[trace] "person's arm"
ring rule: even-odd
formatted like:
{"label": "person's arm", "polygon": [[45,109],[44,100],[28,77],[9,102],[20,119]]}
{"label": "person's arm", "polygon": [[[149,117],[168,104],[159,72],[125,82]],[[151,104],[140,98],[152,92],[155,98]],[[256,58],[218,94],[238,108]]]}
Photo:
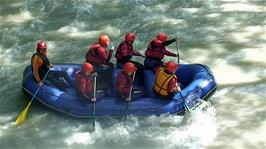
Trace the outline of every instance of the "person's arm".
{"label": "person's arm", "polygon": [[33,72],[34,77],[39,84],[42,84],[43,83],[41,79],[38,71],[41,66],[43,63],[41,59],[42,58],[40,58],[36,55],[35,55],[32,60],[32,64]]}
{"label": "person's arm", "polygon": [[144,57],[141,53],[137,51],[133,51],[133,54],[136,56],[140,56]]}
{"label": "person's arm", "polygon": [[108,55],[108,51],[107,53],[106,49],[102,48],[98,48],[97,51],[99,56],[103,59],[107,61],[109,57],[107,57],[111,54]]}
{"label": "person's arm", "polygon": [[128,52],[128,46],[127,45],[122,43],[122,44],[119,45],[119,50],[120,48],[119,52],[121,53],[119,53],[122,57],[123,58],[119,60],[124,61],[129,61],[132,56],[133,55],[129,55]]}
{"label": "person's arm", "polygon": [[164,54],[168,56],[177,57],[177,54],[174,53],[169,51],[166,49],[165,48]]}
{"label": "person's arm", "polygon": [[122,44],[120,48],[122,58],[123,57],[130,57],[133,55],[129,55],[128,51],[129,51],[128,45],[124,44]]}
{"label": "person's arm", "polygon": [[49,68],[53,68],[54,65],[53,64],[49,64]]}
{"label": "person's arm", "polygon": [[177,86],[177,81],[174,77],[169,81],[168,88],[168,93],[173,93],[180,92],[181,91],[179,86]]}
{"label": "person's arm", "polygon": [[80,91],[85,97],[86,93],[86,83],[87,83],[85,78],[80,78],[79,83],[81,84],[80,87]]}
{"label": "person's arm", "polygon": [[90,100],[91,98],[87,95],[86,84],[87,83],[85,78],[81,78],[79,81],[79,83],[81,83],[79,92],[80,90],[81,93],[85,98]]}
{"label": "person's arm", "polygon": [[163,66],[159,66],[155,68],[154,69],[154,73],[158,73],[156,72]]}
{"label": "person's arm", "polygon": [[123,94],[128,94],[129,93],[128,88],[125,88],[127,82],[126,78],[119,78],[118,87],[120,93]]}
{"label": "person's arm", "polygon": [[110,61],[111,57],[112,59],[113,51],[115,50],[111,49],[110,49],[108,53],[108,56],[107,61]]}
{"label": "person's arm", "polygon": [[163,42],[162,44],[163,46],[167,46],[171,44],[176,41],[176,38],[169,40]]}
{"label": "person's arm", "polygon": [[83,93],[83,96],[87,99],[91,100],[91,99],[88,95]]}

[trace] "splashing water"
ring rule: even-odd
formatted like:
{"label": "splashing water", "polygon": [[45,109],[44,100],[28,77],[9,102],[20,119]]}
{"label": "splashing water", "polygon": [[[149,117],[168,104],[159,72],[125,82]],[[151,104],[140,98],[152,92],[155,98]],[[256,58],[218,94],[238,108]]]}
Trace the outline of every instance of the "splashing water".
{"label": "splashing water", "polygon": [[200,148],[212,142],[216,135],[216,131],[215,114],[214,108],[209,108],[207,111],[195,110],[188,114],[184,116],[174,116],[170,115],[156,116],[152,116],[145,118],[141,118],[133,116],[130,116],[126,122],[117,122],[115,119],[115,123],[109,127],[100,126],[102,125],[98,121],[94,132],[78,132],[74,133],[69,137],[64,140],[68,145],[79,144],[87,145],[90,144],[94,144],[98,142],[108,145],[118,144],[123,146],[132,145],[136,140],[140,140],[142,138],[151,143],[156,142],[154,147],[165,147],[174,148],[178,147],[195,148]]}

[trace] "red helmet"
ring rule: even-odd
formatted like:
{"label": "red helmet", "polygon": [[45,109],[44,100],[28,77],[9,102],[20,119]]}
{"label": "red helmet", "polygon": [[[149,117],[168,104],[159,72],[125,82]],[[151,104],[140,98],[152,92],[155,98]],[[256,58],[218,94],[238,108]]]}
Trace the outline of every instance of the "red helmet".
{"label": "red helmet", "polygon": [[175,73],[178,68],[178,64],[174,63],[176,62],[170,61],[166,63],[166,70],[170,73]]}
{"label": "red helmet", "polygon": [[106,35],[100,35],[98,41],[99,39],[99,42],[103,47],[107,47],[109,44],[110,40],[108,36]]}
{"label": "red helmet", "polygon": [[39,41],[37,45],[37,49],[46,49],[47,47],[46,43],[43,41]]}
{"label": "red helmet", "polygon": [[163,42],[167,40],[168,36],[163,32],[159,32],[157,36],[157,39]]}
{"label": "red helmet", "polygon": [[137,69],[133,63],[129,62],[125,63],[127,64],[124,64],[123,68],[126,73],[132,73],[136,71]]}
{"label": "red helmet", "polygon": [[136,38],[136,37],[135,33],[131,32],[128,32],[125,36],[125,40],[130,43],[133,43]]}
{"label": "red helmet", "polygon": [[90,74],[93,70],[93,65],[89,64],[91,63],[85,62],[82,66],[82,71],[85,72],[90,72]]}

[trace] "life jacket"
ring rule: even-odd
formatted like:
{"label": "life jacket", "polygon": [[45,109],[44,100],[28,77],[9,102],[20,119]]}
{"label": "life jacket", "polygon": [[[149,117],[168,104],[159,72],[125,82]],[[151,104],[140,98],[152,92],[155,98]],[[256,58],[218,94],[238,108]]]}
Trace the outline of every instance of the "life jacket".
{"label": "life jacket", "polygon": [[37,52],[36,53],[32,55],[31,66],[32,64],[33,57],[37,56],[41,58],[43,62],[43,63],[38,69],[38,73],[41,79],[43,79],[44,75],[45,76],[49,69],[50,62],[47,56],[44,56]]}
{"label": "life jacket", "polygon": [[151,44],[149,44],[147,49],[145,53],[146,57],[149,58],[161,61],[164,57],[165,54],[164,53],[166,50],[165,46],[158,46],[156,45],[160,44],[158,40],[156,39],[154,39],[154,40],[149,43]]}
{"label": "life jacket", "polygon": [[84,92],[87,93],[92,93],[94,88],[94,78],[91,76],[87,77],[89,76],[85,76],[87,75],[81,71],[78,71],[76,74],[76,87],[79,92],[83,92],[83,88],[84,84],[84,82],[81,82],[81,79],[85,79],[86,81],[85,87],[85,91]]}
{"label": "life jacket", "polygon": [[[129,76],[122,70],[118,76],[117,83],[117,87],[119,88],[117,88],[120,93],[129,93],[130,91],[130,90],[132,83],[132,76]],[[123,87],[120,87],[120,84],[122,79],[126,79],[126,82]]]}
{"label": "life jacket", "polygon": [[[95,43],[97,44],[92,45],[87,53],[85,57],[86,58],[86,62],[88,62],[94,65],[97,64],[104,64],[106,60],[107,59],[103,59],[100,54],[98,50],[101,48],[103,48],[99,43]],[[107,51],[106,52],[107,54]]]}
{"label": "life jacket", "polygon": [[167,96],[169,95],[168,90],[168,85],[171,79],[173,78],[177,79],[175,75],[173,74],[169,74],[165,72],[165,68],[159,68],[159,70],[157,70],[155,79],[154,88],[153,86],[154,91],[163,96]]}
{"label": "life jacket", "polygon": [[[132,57],[134,53],[133,52],[133,48],[132,44],[127,43],[129,42],[124,41],[122,42],[121,42],[117,49],[115,56],[118,60],[125,61],[127,61],[128,62]],[[126,56],[122,56],[122,50],[124,54],[124,52],[126,52]],[[125,46],[126,44],[126,49],[122,49],[122,47],[125,47],[124,44]]]}

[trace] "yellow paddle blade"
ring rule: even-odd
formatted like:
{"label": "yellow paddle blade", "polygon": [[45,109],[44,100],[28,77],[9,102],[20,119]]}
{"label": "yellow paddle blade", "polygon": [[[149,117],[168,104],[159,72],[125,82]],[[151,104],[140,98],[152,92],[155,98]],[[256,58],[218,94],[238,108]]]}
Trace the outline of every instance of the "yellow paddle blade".
{"label": "yellow paddle blade", "polygon": [[27,106],[21,113],[17,119],[15,123],[16,123],[17,126],[23,123],[27,115],[28,110],[30,105],[31,105],[31,102],[29,102],[29,104]]}

